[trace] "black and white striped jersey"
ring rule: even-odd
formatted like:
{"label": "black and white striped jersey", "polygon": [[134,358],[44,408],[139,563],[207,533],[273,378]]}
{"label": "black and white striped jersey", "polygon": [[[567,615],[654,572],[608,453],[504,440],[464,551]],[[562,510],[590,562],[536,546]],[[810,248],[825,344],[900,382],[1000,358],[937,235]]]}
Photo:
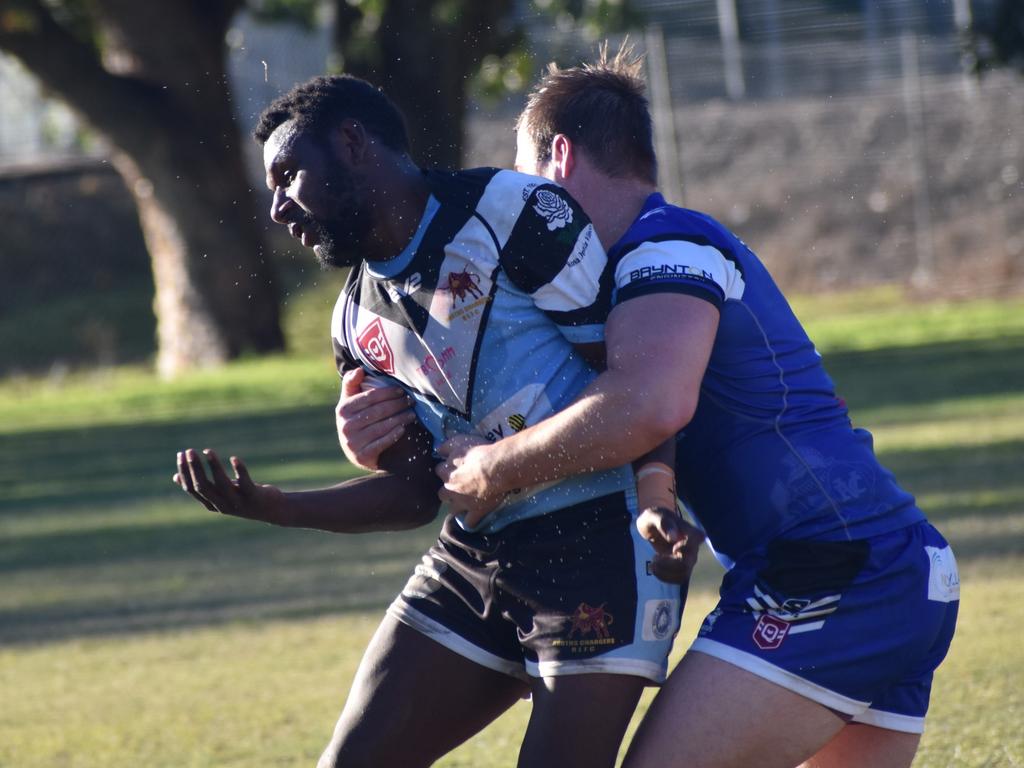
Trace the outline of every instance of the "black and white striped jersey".
{"label": "black and white striped jersey", "polygon": [[[586,215],[563,189],[543,179],[495,168],[450,173],[426,172],[432,194],[417,231],[405,250],[389,261],[364,263],[354,268],[333,312],[332,333],[339,372],[358,366],[403,387],[416,399],[416,411],[438,444],[451,435],[470,432],[495,440],[535,423],[569,404],[596,375],[574,352],[571,343],[601,341],[610,302],[610,288],[601,286],[608,259]],[[487,531],[603,494],[632,487],[632,473],[625,468],[578,477],[516,495],[486,523]]]}

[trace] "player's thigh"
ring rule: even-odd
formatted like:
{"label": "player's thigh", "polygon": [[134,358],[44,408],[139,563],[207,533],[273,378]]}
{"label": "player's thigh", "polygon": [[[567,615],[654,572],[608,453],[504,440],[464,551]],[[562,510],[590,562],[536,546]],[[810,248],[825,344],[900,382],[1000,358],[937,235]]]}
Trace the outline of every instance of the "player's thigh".
{"label": "player's thigh", "polygon": [[654,699],[630,745],[623,768],[727,768],[756,765],[762,768],[791,768],[814,754],[843,727],[844,721],[828,708],[722,660],[697,652],[687,653]]}
{"label": "player's thigh", "polygon": [[838,734],[811,758],[803,764],[802,768],[858,768],[865,765],[874,768],[908,768],[911,764],[920,741],[920,734],[896,731],[859,723],[850,723],[841,729]]}
{"label": "player's thigh", "polygon": [[631,675],[595,673],[550,677],[533,680],[533,709],[519,758],[519,768],[566,768],[570,766],[585,766],[589,768],[610,768],[615,764],[620,744],[647,680]]}
{"label": "player's thigh", "polygon": [[331,741],[321,758],[320,768],[392,765],[396,768],[428,765],[479,731],[529,691],[527,683],[473,662],[387,615],[373,637],[360,665]]}

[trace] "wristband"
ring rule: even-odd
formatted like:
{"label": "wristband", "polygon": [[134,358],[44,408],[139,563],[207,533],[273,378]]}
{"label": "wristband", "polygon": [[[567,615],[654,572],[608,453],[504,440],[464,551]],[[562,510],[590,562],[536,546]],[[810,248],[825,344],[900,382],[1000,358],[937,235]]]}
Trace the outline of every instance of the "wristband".
{"label": "wristband", "polygon": [[677,510],[675,473],[672,468],[661,462],[649,462],[638,469],[635,476],[637,489],[639,511],[651,508],[659,507],[671,510]]}

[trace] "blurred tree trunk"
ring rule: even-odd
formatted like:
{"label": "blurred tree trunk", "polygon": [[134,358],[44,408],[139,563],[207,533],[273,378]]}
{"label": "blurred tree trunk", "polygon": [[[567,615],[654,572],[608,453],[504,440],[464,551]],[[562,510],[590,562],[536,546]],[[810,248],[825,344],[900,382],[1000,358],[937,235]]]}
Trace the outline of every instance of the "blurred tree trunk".
{"label": "blurred tree trunk", "polygon": [[[467,84],[486,54],[499,52],[518,39],[519,29],[513,18],[514,0],[391,0],[385,4],[370,44],[362,36],[364,13],[346,0],[335,0],[334,47],[342,57],[344,71],[367,79],[379,86],[399,105],[406,117],[414,156],[421,165],[456,168],[462,163]],[[510,128],[510,142],[514,141]]]}
{"label": "blurred tree trunk", "polygon": [[[264,352],[284,348],[272,267],[265,259],[259,219],[245,174],[225,71],[224,33],[241,0],[94,0],[86,6],[75,0],[44,4],[38,0],[8,0],[0,11],[0,46],[17,56],[49,88],[58,94],[114,146],[113,160],[137,202],[155,279],[159,371],[167,376],[192,367],[219,363],[248,349]],[[102,42],[99,46],[90,44],[89,35]]]}

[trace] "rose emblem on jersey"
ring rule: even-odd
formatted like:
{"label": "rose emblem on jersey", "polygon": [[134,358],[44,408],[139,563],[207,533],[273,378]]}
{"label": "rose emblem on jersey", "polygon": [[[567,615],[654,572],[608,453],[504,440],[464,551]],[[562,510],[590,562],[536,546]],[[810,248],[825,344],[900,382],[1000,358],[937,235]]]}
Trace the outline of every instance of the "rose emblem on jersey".
{"label": "rose emblem on jersey", "polygon": [[543,189],[537,192],[534,210],[537,214],[546,219],[548,231],[553,231],[573,222],[573,211],[565,199],[551,190]]}
{"label": "rose emblem on jersey", "polygon": [[394,365],[394,355],[385,335],[381,319],[377,318],[360,333],[357,340],[360,348],[376,369],[388,374],[393,374],[395,370]]}

